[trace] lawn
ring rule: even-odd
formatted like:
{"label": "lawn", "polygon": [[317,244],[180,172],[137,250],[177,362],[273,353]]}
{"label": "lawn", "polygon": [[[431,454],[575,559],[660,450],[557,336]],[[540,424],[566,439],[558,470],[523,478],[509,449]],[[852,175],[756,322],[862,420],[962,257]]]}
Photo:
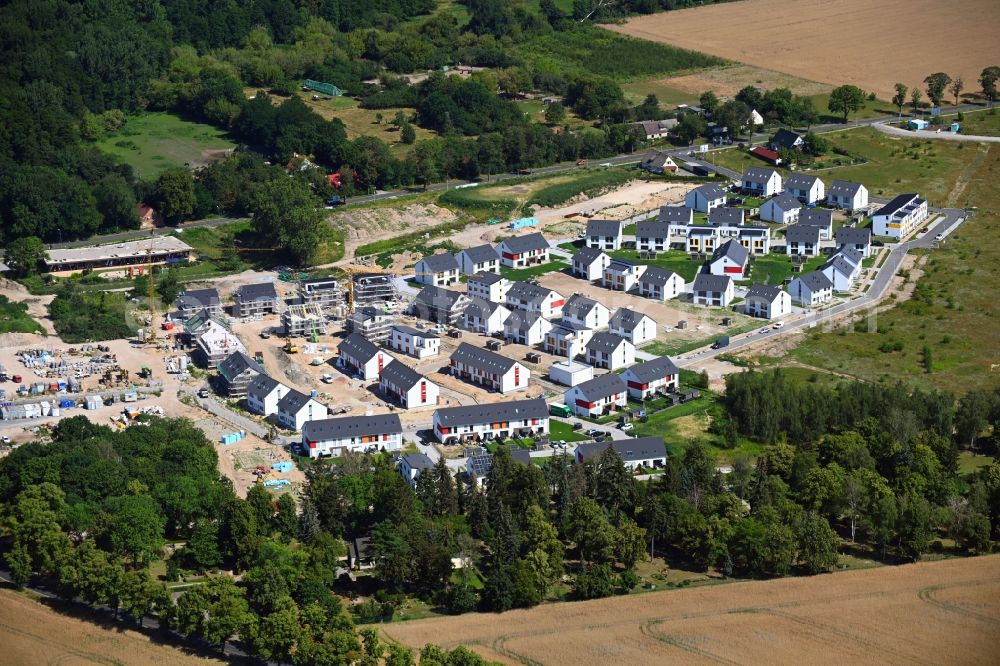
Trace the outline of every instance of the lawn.
{"label": "lawn", "polygon": [[0,333],[44,333],[44,329],[33,319],[27,313],[27,306],[23,303],[10,301],[6,296],[0,295]]}
{"label": "lawn", "polygon": [[183,119],[176,115],[164,112],[154,112],[134,116],[116,133],[99,141],[94,144],[102,151],[131,166],[139,178],[152,179],[166,169],[188,165],[193,167],[203,165],[221,157],[224,151],[234,148],[235,144],[227,138],[226,133],[212,126]]}
{"label": "lawn", "polygon": [[608,253],[612,258],[625,259],[652,266],[656,266],[677,273],[687,282],[691,282],[701,267],[701,262],[691,259],[686,252],[679,250],[672,250],[659,254],[655,260],[640,259],[637,250],[616,250]]}
{"label": "lawn", "polygon": [[[791,356],[805,364],[828,369],[872,381],[903,381],[910,384],[935,387],[961,393],[972,387],[986,389],[1000,385],[1000,374],[993,368],[997,361],[996,349],[1000,349],[1000,308],[991,290],[983,286],[996,283],[996,267],[1000,261],[1000,245],[983,240],[1000,238],[1000,181],[996,176],[1000,168],[1000,148],[994,146],[985,152],[968,145],[961,155],[972,163],[961,170],[964,190],[958,199],[963,203],[967,200],[979,210],[939,247],[930,252],[912,298],[870,318],[861,314],[848,324],[827,330],[818,327],[809,332]],[[931,373],[927,373],[921,362],[925,345],[932,354]],[[954,183],[959,176],[952,172],[941,171],[937,177],[942,183]]]}
{"label": "lawn", "polygon": [[589,440],[589,438],[581,432],[574,431],[569,423],[550,419],[550,439],[554,441],[557,440],[563,440],[567,442],[576,442]]}
{"label": "lawn", "polygon": [[[971,113],[967,112],[963,114],[963,118],[960,122],[962,134],[975,135],[996,136],[1000,136],[1000,113],[997,113],[996,107],[989,110]],[[956,116],[946,116],[946,119],[949,123],[957,120]]]}
{"label": "lawn", "polygon": [[[773,254],[758,257],[753,260],[747,282],[758,284],[781,285],[787,277],[792,275],[793,265],[790,256],[782,254]],[[821,255],[808,260],[803,269],[803,274],[816,269],[824,263],[826,257]]]}
{"label": "lawn", "polygon": [[666,82],[659,75],[648,78],[631,81],[621,86],[626,96],[627,100],[633,104],[639,104],[650,94],[655,95],[662,108],[670,109],[681,104],[697,105],[699,101],[699,94],[686,91],[675,87]]}
{"label": "lawn", "polygon": [[[849,114],[848,119],[850,121],[893,116],[897,115],[897,109],[889,102],[878,100],[866,100],[863,108],[857,112]],[[843,115],[830,112],[828,108],[830,93],[822,93],[809,96],[819,116],[819,123],[837,123],[843,121]]]}
{"label": "lawn", "polygon": [[500,272],[502,276],[510,280],[521,281],[540,276],[552,272],[563,271],[569,267],[568,263],[560,259],[556,259],[547,263],[533,266],[521,269],[515,269],[507,267],[501,267]]}

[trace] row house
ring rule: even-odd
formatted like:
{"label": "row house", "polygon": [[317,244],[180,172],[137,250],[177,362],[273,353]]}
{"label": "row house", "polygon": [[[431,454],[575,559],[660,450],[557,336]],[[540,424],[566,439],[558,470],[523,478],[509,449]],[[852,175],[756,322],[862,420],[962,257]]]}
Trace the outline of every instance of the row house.
{"label": "row house", "polygon": [[513,282],[505,297],[505,303],[509,309],[518,309],[537,314],[547,319],[560,318],[565,301],[564,297],[554,290],[529,282]]}
{"label": "row house", "polygon": [[246,401],[247,406],[252,413],[267,417],[277,414],[279,402],[291,389],[280,382],[265,374],[260,374],[249,384]]}
{"label": "row house", "polygon": [[630,367],[621,375],[626,384],[629,396],[637,400],[645,400],[660,394],[664,394],[678,390],[679,386],[679,370],[675,363],[668,357],[663,356]]}
{"label": "row house", "polygon": [[627,405],[628,395],[627,386],[622,376],[614,373],[609,373],[581,383],[567,390],[564,394],[564,403],[578,416],[596,418],[606,415],[614,410],[623,408]]}
{"label": "row house", "polygon": [[627,292],[635,290],[641,277],[647,266],[639,263],[622,259],[613,259],[605,270],[602,280],[602,286],[609,289]]}
{"label": "row house", "polygon": [[302,446],[313,459],[323,456],[339,457],[347,453],[372,453],[380,451],[390,452],[402,450],[402,425],[398,414],[382,414],[366,416],[352,416],[317,420],[306,423],[302,430]]}
{"label": "row house", "polygon": [[527,390],[529,384],[530,372],[527,367],[514,360],[496,353],[462,342],[451,355],[449,365],[452,375],[467,382],[485,387],[490,390],[505,393],[521,390]]}
{"label": "row house", "polygon": [[761,256],[770,253],[771,249],[771,231],[769,227],[763,226],[757,226],[745,225],[739,228],[737,239],[742,246],[753,256]]}
{"label": "row house", "polygon": [[574,458],[579,465],[585,462],[596,463],[604,452],[609,449],[613,450],[622,461],[625,467],[631,471],[654,469],[662,469],[666,467],[667,457],[666,447],[662,437],[658,436],[649,436],[606,442],[585,442],[578,445],[574,451]]}
{"label": "row house", "polygon": [[549,243],[539,231],[520,236],[516,236],[506,239],[499,244],[498,249],[502,265],[511,268],[523,268],[534,265],[549,263]]}
{"label": "row house", "polygon": [[913,193],[899,195],[872,214],[874,235],[900,238],[907,236],[923,222],[928,216],[928,202]]}
{"label": "row house", "polygon": [[310,396],[294,389],[290,389],[277,403],[276,419],[279,425],[289,430],[300,431],[307,422],[325,418],[328,414],[327,407]]}
{"label": "row house", "polygon": [[686,243],[686,251],[690,254],[709,254],[715,251],[721,240],[720,230],[716,227],[703,225],[696,225],[688,228]]}
{"label": "row house", "polygon": [[365,381],[371,381],[377,379],[385,367],[395,360],[392,356],[367,339],[356,333],[352,333],[345,337],[338,345],[338,364],[347,374],[358,375]]}
{"label": "row house", "polygon": [[452,444],[473,441],[507,440],[515,436],[544,436],[549,434],[549,417],[548,406],[543,398],[443,408],[436,410],[432,418],[432,430],[436,439],[443,444]]}
{"label": "row house", "polygon": [[381,393],[404,409],[413,409],[437,404],[440,390],[438,385],[411,367],[399,361],[395,361],[387,366],[380,375],[379,386]]}

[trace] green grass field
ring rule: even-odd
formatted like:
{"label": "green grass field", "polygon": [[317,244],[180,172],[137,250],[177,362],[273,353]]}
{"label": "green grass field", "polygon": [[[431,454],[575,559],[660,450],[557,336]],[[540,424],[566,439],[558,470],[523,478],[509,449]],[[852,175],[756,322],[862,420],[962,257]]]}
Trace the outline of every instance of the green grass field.
{"label": "green grass field", "polygon": [[573,430],[570,424],[560,421],[550,420],[550,440],[563,440],[567,442],[572,442],[587,441],[589,437],[579,432]]}
{"label": "green grass field", "polygon": [[164,112],[153,112],[131,117],[125,125],[115,134],[95,143],[99,149],[132,166],[137,176],[144,179],[151,179],[168,168],[201,165],[217,159],[223,151],[233,148],[235,144],[227,138],[226,133],[209,125],[185,120],[176,115]]}
{"label": "green grass field", "polygon": [[0,295],[0,333],[44,333],[44,329],[33,319],[27,313],[27,306],[19,302],[11,302],[6,296]]}
{"label": "green grass field", "polygon": [[[995,108],[989,110],[963,114],[963,118],[960,122],[962,134],[990,136],[1000,136],[1000,115]],[[950,122],[957,120],[956,116],[947,116],[946,120]]]}
{"label": "green grass field", "polygon": [[520,269],[516,269],[505,267],[501,267],[500,272],[502,276],[510,280],[521,281],[543,275],[547,273],[555,272],[564,270],[570,267],[568,263],[560,259],[556,259],[547,263]]}
{"label": "green grass field", "polygon": [[[787,277],[792,275],[793,265],[790,256],[781,254],[771,254],[754,259],[747,282],[758,284],[781,285]],[[803,269],[804,273],[814,270],[824,263],[826,257],[823,255],[809,259]]]}
{"label": "green grass field", "polygon": [[[878,100],[866,100],[863,108],[857,112],[849,114],[848,121],[894,116],[897,112],[896,108],[889,102]],[[829,111],[828,107],[830,95],[829,93],[823,93],[808,96],[813,102],[821,123],[834,123],[843,121],[843,116]]]}
{"label": "green grass field", "polygon": [[701,267],[701,262],[691,259],[686,252],[679,250],[672,250],[659,254],[656,259],[640,259],[637,250],[616,250],[608,253],[612,258],[626,259],[672,271],[683,277],[686,282],[692,281]]}

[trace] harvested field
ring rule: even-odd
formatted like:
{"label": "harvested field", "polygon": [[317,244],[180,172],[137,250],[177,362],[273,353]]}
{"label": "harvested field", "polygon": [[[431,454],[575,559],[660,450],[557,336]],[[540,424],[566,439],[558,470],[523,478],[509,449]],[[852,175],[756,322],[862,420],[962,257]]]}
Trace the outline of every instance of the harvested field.
{"label": "harvested field", "polygon": [[943,71],[965,79],[967,91],[977,87],[975,83],[982,68],[997,63],[996,35],[1000,27],[1000,15],[993,0],[966,0],[958,5],[925,0],[798,0],[793,7],[782,0],[748,0],[738,3],[726,3],[632,18],[621,25],[609,25],[608,29],[628,35],[677,46],[834,86],[849,83],[877,93],[879,99],[891,99],[894,82],[923,86],[922,81],[931,72]]}
{"label": "harvested field", "polygon": [[88,664],[128,664],[132,666],[167,664],[178,665],[203,665],[228,663],[217,659],[196,656],[186,650],[156,643],[143,634],[117,625],[109,629],[98,624],[53,611],[44,605],[4,588],[0,593],[0,643],[3,647],[3,663],[12,666],[35,664],[58,664],[65,666]]}
{"label": "harvested field", "polygon": [[854,571],[832,575],[705,587],[509,612],[502,616],[480,614],[385,625],[385,635],[414,648],[432,640],[444,646],[467,645],[487,656],[513,664],[663,664],[667,663],[782,664],[888,663],[893,664],[994,664],[1000,645],[1000,556],[993,556]]}
{"label": "harvested field", "polygon": [[734,97],[739,90],[748,85],[758,86],[767,89],[784,87],[799,95],[817,95],[831,91],[831,85],[808,80],[780,72],[744,64],[735,64],[704,69],[681,75],[663,78],[654,82],[690,94],[695,101],[701,93],[707,90],[712,90],[721,98]]}

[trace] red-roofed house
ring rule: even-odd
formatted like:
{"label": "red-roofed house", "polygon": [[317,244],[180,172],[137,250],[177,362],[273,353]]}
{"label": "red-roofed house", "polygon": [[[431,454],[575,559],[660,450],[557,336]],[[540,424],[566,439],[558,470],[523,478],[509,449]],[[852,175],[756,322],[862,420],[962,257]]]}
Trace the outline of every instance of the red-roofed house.
{"label": "red-roofed house", "polygon": [[143,202],[139,202],[136,208],[140,221],[140,228],[147,228],[160,227],[164,225],[164,221],[162,215],[149,205]]}
{"label": "red-roofed house", "polygon": [[781,160],[776,151],[766,148],[758,146],[750,150],[751,154],[773,165],[777,165],[781,163]]}

